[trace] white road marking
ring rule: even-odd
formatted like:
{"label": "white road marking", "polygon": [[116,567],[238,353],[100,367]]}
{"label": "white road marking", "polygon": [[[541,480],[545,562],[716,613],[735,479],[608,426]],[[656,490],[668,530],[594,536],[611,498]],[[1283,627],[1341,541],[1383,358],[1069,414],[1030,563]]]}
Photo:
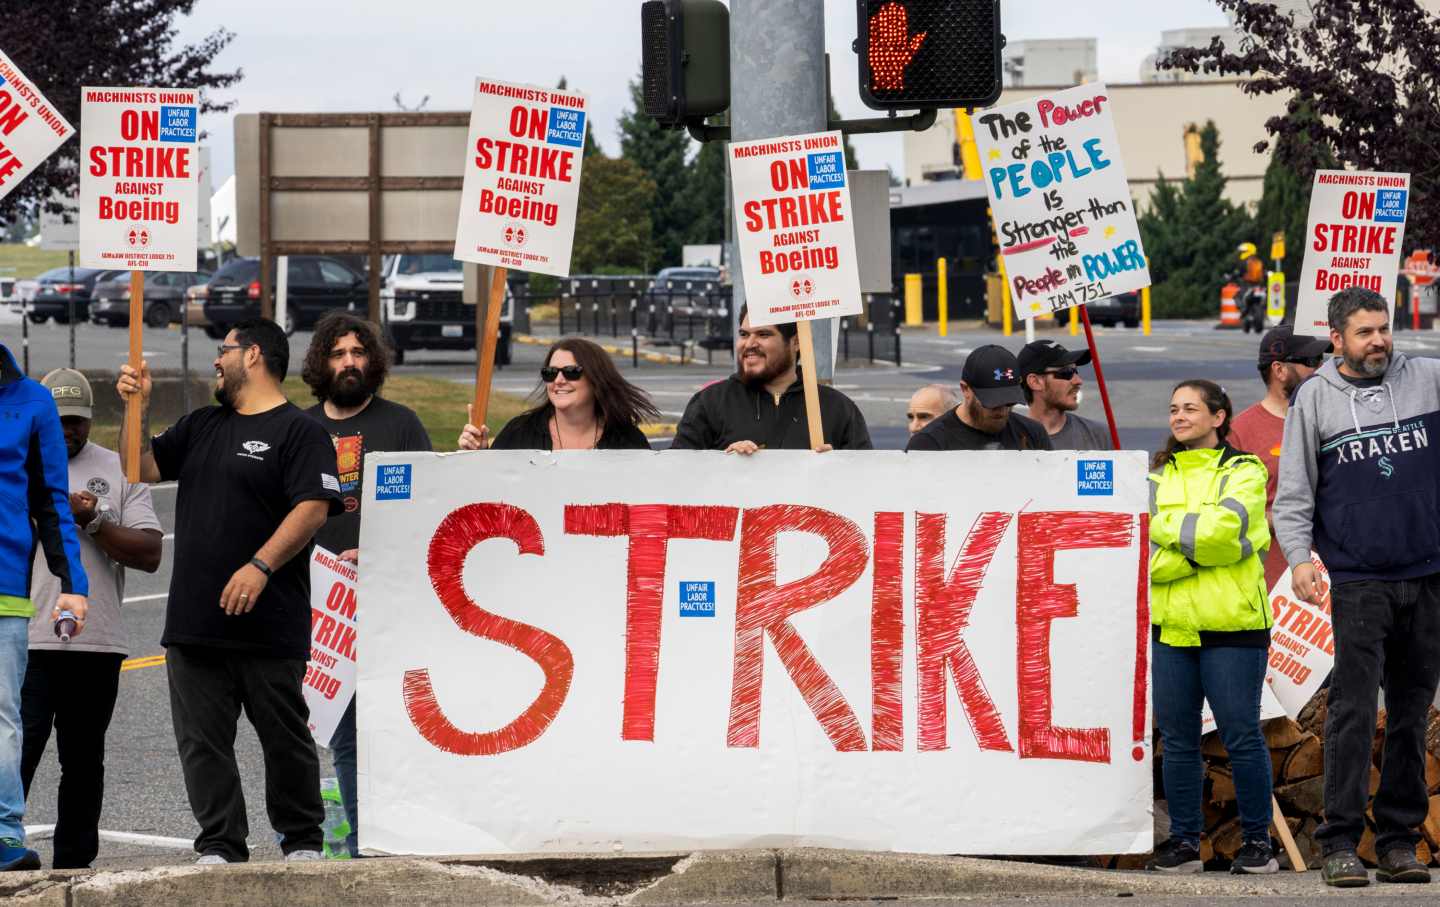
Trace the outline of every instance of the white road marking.
{"label": "white road marking", "polygon": [[167,593],[154,594],[139,596],[135,596],[124,598],[122,604],[128,604],[169,598]]}
{"label": "white road marking", "polygon": [[1159,346],[1161,347],[1143,346],[1135,346],[1130,349],[1137,352],[1158,353],[1167,351],[1169,347]]}
{"label": "white road marking", "polygon": [[[194,846],[194,840],[99,829],[98,835],[103,840],[119,843],[126,843],[159,848],[189,850]],[[25,826],[27,839],[42,840],[53,838],[55,826],[51,824]]]}

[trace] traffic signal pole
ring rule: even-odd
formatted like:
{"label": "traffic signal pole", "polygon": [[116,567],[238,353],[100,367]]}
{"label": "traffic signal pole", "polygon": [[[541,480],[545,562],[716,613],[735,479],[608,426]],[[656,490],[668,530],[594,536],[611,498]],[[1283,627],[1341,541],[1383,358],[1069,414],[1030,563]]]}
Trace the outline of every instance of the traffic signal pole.
{"label": "traffic signal pole", "polygon": [[[732,0],[730,7],[730,111],[732,140],[741,141],[826,131],[827,113],[823,0]],[[822,382],[833,381],[834,369],[833,339],[836,325],[834,318],[811,321],[815,361],[806,364]],[[734,319],[746,299],[742,268],[731,267],[734,289]],[[731,248],[728,260],[737,261]]]}

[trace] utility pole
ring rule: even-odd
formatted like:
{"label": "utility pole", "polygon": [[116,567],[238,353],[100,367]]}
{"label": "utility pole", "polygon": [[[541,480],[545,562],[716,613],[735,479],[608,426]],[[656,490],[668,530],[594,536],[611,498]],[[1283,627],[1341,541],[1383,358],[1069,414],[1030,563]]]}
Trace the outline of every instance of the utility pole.
{"label": "utility pole", "polygon": [[[730,115],[732,140],[741,141],[826,131],[827,125],[826,72],[823,0],[730,0]],[[834,381],[833,343],[835,318],[812,321],[816,362],[806,364],[822,382]],[[732,265],[736,319],[746,297],[742,269]],[[729,260],[738,263],[730,249]]]}

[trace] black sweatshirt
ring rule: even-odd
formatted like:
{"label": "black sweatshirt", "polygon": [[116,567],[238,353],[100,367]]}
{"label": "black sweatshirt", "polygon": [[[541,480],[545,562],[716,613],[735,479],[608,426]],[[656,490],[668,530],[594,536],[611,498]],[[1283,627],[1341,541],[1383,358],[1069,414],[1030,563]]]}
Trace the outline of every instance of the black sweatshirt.
{"label": "black sweatshirt", "polygon": [[[750,387],[734,374],[703,389],[690,399],[670,449],[724,450],[736,441],[749,440],[765,449],[811,450],[805,407],[802,381],[798,378],[782,395],[778,402],[760,385]],[[872,444],[864,418],[857,406],[843,393],[822,384],[818,389],[824,440],[838,450],[871,450]]]}

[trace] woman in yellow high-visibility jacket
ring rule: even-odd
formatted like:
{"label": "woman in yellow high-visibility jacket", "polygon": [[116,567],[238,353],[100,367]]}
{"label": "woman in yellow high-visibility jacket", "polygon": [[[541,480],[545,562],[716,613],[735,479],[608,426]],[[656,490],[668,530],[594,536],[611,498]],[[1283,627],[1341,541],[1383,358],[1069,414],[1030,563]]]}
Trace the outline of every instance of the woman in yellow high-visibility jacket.
{"label": "woman in yellow high-visibility jacket", "polygon": [[1203,765],[1200,752],[1202,703],[1208,700],[1232,763],[1244,842],[1232,866],[1232,872],[1263,873],[1277,871],[1269,831],[1272,813],[1271,763],[1259,722],[1261,692],[1267,666],[1271,613],[1264,584],[1263,559],[1271,541],[1265,515],[1267,470],[1259,458],[1225,444],[1233,409],[1223,389],[1209,380],[1186,380],[1175,387],[1170,404],[1170,440],[1155,457],[1149,478],[1151,495],[1152,683],[1155,722],[1163,742],[1163,778],[1171,821],[1171,838],[1158,848],[1150,868],[1170,872],[1200,872],[1199,847],[1202,824]]}

